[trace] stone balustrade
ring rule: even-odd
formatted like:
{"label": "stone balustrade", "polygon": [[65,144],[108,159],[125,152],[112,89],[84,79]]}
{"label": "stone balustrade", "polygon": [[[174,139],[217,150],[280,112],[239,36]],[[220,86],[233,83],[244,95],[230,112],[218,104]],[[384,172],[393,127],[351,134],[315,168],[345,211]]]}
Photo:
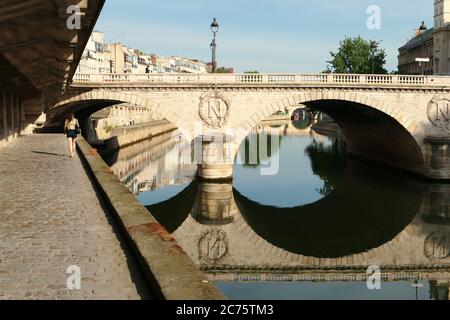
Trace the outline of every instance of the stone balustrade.
{"label": "stone balustrade", "polygon": [[99,83],[163,83],[181,83],[204,84],[218,83],[227,84],[287,84],[310,85],[319,84],[334,85],[373,85],[382,86],[386,85],[399,86],[450,86],[450,77],[444,76],[397,75],[372,75],[350,74],[327,74],[323,73],[321,74],[203,74],[199,75],[189,74],[75,74],[73,80],[73,84]]}

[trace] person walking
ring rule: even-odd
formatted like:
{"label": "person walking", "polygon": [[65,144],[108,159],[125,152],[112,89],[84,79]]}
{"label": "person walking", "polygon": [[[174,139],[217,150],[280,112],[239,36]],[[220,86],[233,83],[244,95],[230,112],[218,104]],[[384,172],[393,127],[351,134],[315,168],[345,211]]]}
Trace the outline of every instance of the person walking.
{"label": "person walking", "polygon": [[80,132],[80,126],[78,120],[75,118],[74,113],[70,113],[68,117],[65,121],[64,128],[64,132],[68,138],[70,154],[70,157],[73,159],[76,148],[76,141],[77,137]]}

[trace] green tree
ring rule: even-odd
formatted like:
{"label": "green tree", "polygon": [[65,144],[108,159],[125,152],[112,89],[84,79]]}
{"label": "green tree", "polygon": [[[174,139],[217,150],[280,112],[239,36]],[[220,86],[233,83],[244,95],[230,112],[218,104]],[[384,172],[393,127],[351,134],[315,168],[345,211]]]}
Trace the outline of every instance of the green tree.
{"label": "green tree", "polygon": [[232,73],[234,72],[233,68],[230,68],[220,67],[216,69],[216,73]]}
{"label": "green tree", "polygon": [[336,73],[365,74],[385,74],[388,72],[384,67],[386,63],[386,51],[380,48],[378,42],[365,40],[359,36],[354,38],[347,37],[342,41],[340,42],[340,46],[337,52],[330,52],[332,60],[328,62],[328,71]]}

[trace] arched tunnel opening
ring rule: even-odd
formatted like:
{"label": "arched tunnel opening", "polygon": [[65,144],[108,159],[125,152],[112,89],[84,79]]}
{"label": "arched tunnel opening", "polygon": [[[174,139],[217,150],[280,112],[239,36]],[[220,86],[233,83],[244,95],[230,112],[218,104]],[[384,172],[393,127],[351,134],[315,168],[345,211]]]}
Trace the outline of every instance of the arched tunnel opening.
{"label": "arched tunnel opening", "polygon": [[184,138],[189,139],[189,133],[181,127],[179,123],[170,118],[163,118],[161,114],[147,107],[145,103],[139,105],[134,101],[132,96],[120,100],[104,98],[105,99],[94,99],[80,100],[58,105],[47,112],[47,120],[43,129],[39,132],[46,133],[62,133],[64,130],[64,123],[70,113],[74,113],[80,124],[81,128],[81,134],[87,141],[92,146],[99,149],[107,149],[111,151],[145,140],[151,137],[176,130],[181,133]]}
{"label": "arched tunnel opening", "polygon": [[308,110],[304,108],[298,108],[293,111],[291,116],[291,120],[292,124],[295,128],[300,129],[300,130],[309,128],[312,124],[313,120],[313,113]]}
{"label": "arched tunnel opening", "polygon": [[64,122],[68,115],[73,112],[75,116],[79,121],[82,127],[82,132],[84,136],[86,134],[85,129],[85,124],[89,117],[101,110],[112,106],[125,103],[121,101],[105,100],[88,100],[86,101],[81,101],[67,104],[63,106],[56,107],[55,109],[49,111],[49,116],[45,125],[42,131],[46,133],[62,133],[64,129]]}

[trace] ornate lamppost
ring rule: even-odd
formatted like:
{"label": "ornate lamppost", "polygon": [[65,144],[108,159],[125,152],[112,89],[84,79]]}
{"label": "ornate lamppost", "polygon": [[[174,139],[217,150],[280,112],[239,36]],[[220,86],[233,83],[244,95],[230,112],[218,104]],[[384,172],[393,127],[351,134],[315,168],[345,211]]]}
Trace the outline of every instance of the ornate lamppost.
{"label": "ornate lamppost", "polygon": [[213,34],[213,38],[212,42],[210,46],[212,51],[212,73],[215,73],[217,69],[216,52],[216,47],[217,49],[216,42],[216,35],[219,29],[219,25],[216,19],[215,17],[211,25],[211,30]]}

